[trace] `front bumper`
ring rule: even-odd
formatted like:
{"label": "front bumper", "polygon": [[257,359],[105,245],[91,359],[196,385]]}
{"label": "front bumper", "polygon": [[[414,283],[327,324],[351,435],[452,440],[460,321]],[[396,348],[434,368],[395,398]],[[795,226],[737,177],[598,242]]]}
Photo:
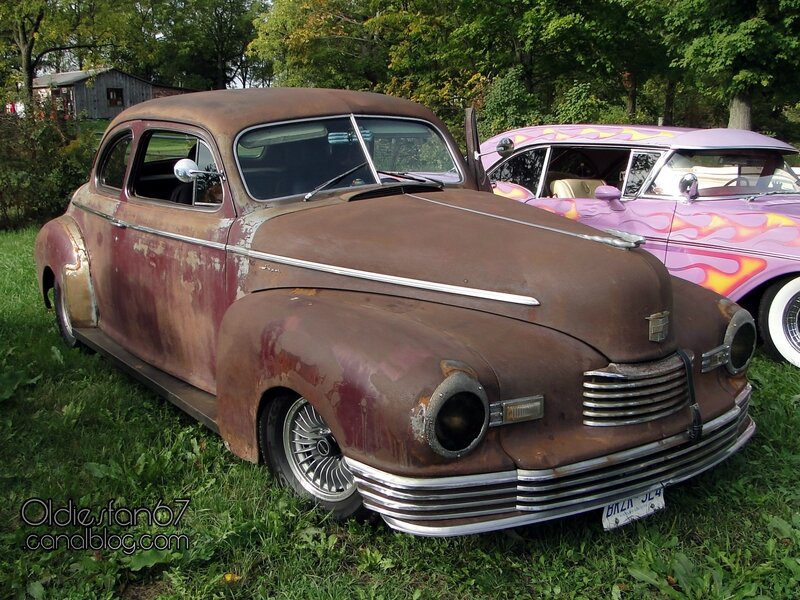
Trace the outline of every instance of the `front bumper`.
{"label": "front bumper", "polygon": [[392,528],[417,535],[448,536],[478,533],[540,522],[604,507],[608,503],[644,492],[655,487],[672,485],[690,478],[720,463],[739,450],[755,433],[755,424],[747,413],[752,387],[748,384],[738,395],[733,409],[703,425],[701,437],[693,442],[687,432],[623,451],[547,470],[516,470],[472,475],[429,478],[415,478],[393,475],[348,458],[347,463],[351,470],[366,507],[378,512]]}

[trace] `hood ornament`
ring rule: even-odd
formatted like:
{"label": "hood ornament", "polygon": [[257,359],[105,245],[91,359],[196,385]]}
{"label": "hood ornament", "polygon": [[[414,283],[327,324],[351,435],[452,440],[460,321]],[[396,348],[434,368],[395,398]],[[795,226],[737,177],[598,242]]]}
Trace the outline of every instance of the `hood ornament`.
{"label": "hood ornament", "polygon": [[646,318],[649,323],[649,339],[650,341],[659,343],[664,341],[668,335],[669,325],[669,311],[663,311],[658,313],[655,313]]}

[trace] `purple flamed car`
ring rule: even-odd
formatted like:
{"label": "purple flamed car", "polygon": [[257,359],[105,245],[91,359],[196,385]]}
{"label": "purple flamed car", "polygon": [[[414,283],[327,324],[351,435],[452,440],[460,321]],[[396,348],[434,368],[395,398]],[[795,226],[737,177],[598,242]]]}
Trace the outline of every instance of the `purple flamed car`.
{"label": "purple flamed car", "polygon": [[798,151],[790,145],[755,132],[730,129],[692,129],[640,126],[577,125],[550,125],[516,129],[491,138],[481,145],[482,160],[496,193],[575,219],[603,230],[623,231],[646,238],[645,247],[663,261],[671,273],[727,296],[757,313],[766,353],[800,367],[800,183],[785,159]]}

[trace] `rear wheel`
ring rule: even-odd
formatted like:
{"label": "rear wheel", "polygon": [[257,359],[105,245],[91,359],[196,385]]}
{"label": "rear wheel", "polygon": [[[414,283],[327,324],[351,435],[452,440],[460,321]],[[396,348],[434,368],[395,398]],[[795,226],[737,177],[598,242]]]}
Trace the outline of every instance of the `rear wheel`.
{"label": "rear wheel", "polygon": [[800,368],[800,277],[795,277],[777,282],[768,288],[761,301],[759,309],[759,325],[764,342],[764,350],[768,355],[777,360],[785,360]]}
{"label": "rear wheel", "polygon": [[291,488],[300,496],[312,499],[316,504],[331,512],[335,518],[345,519],[356,513],[363,503],[356,488],[352,474],[347,466],[340,448],[324,419],[305,398],[282,397],[272,401],[259,418],[259,442],[262,453],[270,468],[284,485]]}
{"label": "rear wheel", "polygon": [[70,348],[74,348],[80,345],[74,334],[66,298],[62,291],[58,282],[54,282],[54,300],[56,320],[57,327],[60,335],[65,344]]}

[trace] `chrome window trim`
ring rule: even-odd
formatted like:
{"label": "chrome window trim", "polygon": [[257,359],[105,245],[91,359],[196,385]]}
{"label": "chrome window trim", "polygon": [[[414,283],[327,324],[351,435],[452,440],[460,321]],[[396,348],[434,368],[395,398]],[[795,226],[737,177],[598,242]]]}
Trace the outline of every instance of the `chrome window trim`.
{"label": "chrome window trim", "polygon": [[[221,159],[210,142],[195,131],[188,131],[168,123],[162,126],[160,121],[157,126],[151,127],[145,125],[140,134],[140,138],[136,145],[136,156],[129,157],[130,167],[127,173],[126,188],[129,200],[134,204],[150,203],[161,206],[181,208],[185,210],[201,211],[209,214],[219,212],[224,205],[228,197],[226,186],[222,184],[223,197],[221,202],[217,204],[190,205],[182,204],[168,200],[137,195],[134,191],[132,177],[136,168],[141,165],[134,164],[139,162],[140,152],[146,153],[147,148],[140,149],[140,145],[144,142],[149,143],[149,138],[153,133],[157,133],[162,131],[182,134],[196,138],[198,142],[204,144],[214,159],[215,165],[219,173],[221,182],[226,180],[225,169],[220,169]],[[193,200],[196,193],[196,180],[193,184]],[[128,223],[128,227],[134,228]]]}
{"label": "chrome window trim", "polygon": [[[109,137],[108,141],[104,143],[99,151],[96,167],[93,174],[93,180],[95,187],[99,192],[108,197],[119,198],[122,192],[125,188],[130,174],[131,160],[133,156],[133,150],[135,146],[136,138],[132,127],[123,127],[118,131]],[[123,176],[123,182],[122,187],[118,188],[104,184],[101,179],[101,173],[104,168],[111,151],[126,137],[129,138],[130,149]]]}
{"label": "chrome window trim", "polygon": [[[641,148],[631,147],[628,162],[625,173],[624,180],[621,185],[621,190],[620,201],[629,201],[639,197],[641,194],[641,190],[647,189],[654,177],[654,173],[660,169],[660,162],[663,158],[665,150],[648,149],[646,150]],[[630,176],[630,173],[635,154],[657,154],[658,157],[650,171],[645,178],[639,190],[634,195],[626,196],[625,194]]]}
{"label": "chrome window trim", "polygon": [[122,221],[78,202],[73,202],[74,206],[107,220],[116,226],[135,230],[163,237],[214,249],[222,250],[249,258],[354,278],[432,291],[472,297],[528,306],[537,306],[541,303],[534,297],[502,292],[465,287],[442,283],[366,271],[267,253],[253,250],[240,246],[223,244],[182,235]]}

